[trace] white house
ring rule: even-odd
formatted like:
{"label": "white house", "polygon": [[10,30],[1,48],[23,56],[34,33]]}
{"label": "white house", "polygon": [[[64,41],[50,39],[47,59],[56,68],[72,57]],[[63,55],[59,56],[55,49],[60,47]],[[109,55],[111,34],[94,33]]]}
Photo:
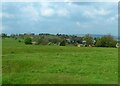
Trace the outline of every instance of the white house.
{"label": "white house", "polygon": [[120,44],[118,42],[116,45],[116,48],[119,48],[120,46]]}

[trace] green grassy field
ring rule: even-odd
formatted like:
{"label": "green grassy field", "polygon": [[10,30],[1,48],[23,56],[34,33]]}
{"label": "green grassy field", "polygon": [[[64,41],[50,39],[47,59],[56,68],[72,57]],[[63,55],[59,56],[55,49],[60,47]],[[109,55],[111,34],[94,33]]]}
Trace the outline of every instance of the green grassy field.
{"label": "green grassy field", "polygon": [[114,84],[118,82],[118,49],[116,48],[109,48],[83,47],[67,46],[63,47],[59,46],[40,46],[30,45],[26,45],[22,42],[23,43],[19,43],[18,40],[12,39],[3,39],[2,56],[2,62],[3,70],[2,68],[3,74],[3,84]]}

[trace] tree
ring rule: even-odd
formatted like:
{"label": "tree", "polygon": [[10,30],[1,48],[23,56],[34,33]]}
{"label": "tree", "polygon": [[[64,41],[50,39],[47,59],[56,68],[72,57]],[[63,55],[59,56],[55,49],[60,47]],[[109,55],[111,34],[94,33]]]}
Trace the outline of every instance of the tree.
{"label": "tree", "polygon": [[11,34],[10,36],[11,38],[15,38],[16,36],[16,34]]}
{"label": "tree", "polygon": [[61,43],[60,41],[60,46],[65,46],[66,44],[65,40],[64,39]]}
{"label": "tree", "polygon": [[115,40],[114,39],[111,35],[107,35],[105,36],[104,36],[97,40],[96,44],[95,45],[95,46],[100,47],[116,47],[116,45],[117,41]]}
{"label": "tree", "polygon": [[1,35],[3,38],[7,37],[7,34],[3,33]]}
{"label": "tree", "polygon": [[49,36],[48,41],[55,44],[57,44],[62,40],[58,37],[50,37]]}
{"label": "tree", "polygon": [[38,38],[37,41],[38,46],[39,44],[43,45],[47,45],[49,42],[47,38],[43,36],[42,36]]}
{"label": "tree", "polygon": [[84,36],[84,40],[85,40],[87,45],[92,44],[93,44],[94,39],[93,38],[90,34],[88,34]]}
{"label": "tree", "polygon": [[25,40],[25,44],[32,44],[32,39],[30,37],[26,37]]}
{"label": "tree", "polygon": [[44,45],[46,45],[50,42],[46,39],[39,39],[39,44]]}

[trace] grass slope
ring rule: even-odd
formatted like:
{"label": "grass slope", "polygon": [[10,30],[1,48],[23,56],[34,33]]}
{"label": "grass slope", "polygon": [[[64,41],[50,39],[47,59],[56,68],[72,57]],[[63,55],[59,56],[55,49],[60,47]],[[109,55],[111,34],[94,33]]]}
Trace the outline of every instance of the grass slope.
{"label": "grass slope", "polygon": [[110,83],[112,84],[117,83],[118,77],[118,64],[118,50],[115,48],[88,48],[82,47],[80,48],[72,46],[67,46],[63,47],[59,46],[40,46],[28,45],[24,45],[24,43],[19,43],[18,40],[12,39],[3,39],[3,53],[2,57],[3,73],[3,84],[106,84]]}

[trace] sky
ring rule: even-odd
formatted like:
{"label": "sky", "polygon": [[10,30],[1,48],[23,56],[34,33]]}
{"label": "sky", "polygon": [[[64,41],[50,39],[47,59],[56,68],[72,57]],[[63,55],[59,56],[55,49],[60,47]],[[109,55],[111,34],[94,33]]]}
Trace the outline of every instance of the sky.
{"label": "sky", "polygon": [[36,33],[36,34],[40,33],[44,33],[57,34],[57,33],[64,34],[105,34],[111,34],[115,36],[119,35],[118,34],[118,3],[116,2],[3,2],[2,5],[2,11],[0,11],[0,19],[2,20],[2,24],[0,24],[0,28],[2,28],[2,32],[9,34],[15,33],[13,34],[24,33]]}

